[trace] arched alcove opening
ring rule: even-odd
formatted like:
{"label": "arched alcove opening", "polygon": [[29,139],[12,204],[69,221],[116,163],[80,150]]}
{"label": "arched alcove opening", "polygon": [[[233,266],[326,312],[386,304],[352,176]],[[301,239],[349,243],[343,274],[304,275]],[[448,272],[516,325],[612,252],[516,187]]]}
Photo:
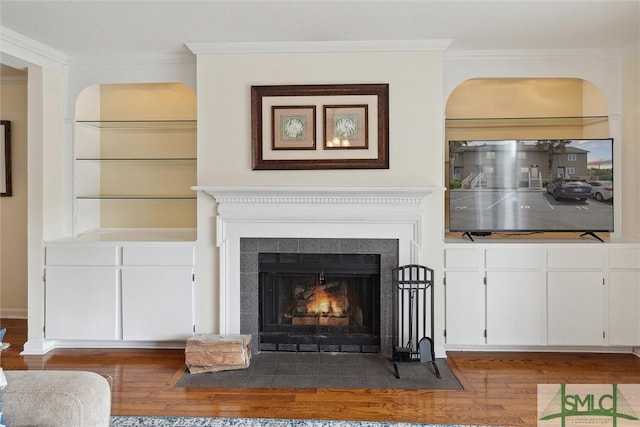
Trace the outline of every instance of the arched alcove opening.
{"label": "arched alcove opening", "polygon": [[[479,78],[468,80],[457,86],[448,98],[445,110],[446,117],[445,138],[445,182],[450,190],[458,184],[454,178],[466,178],[456,176],[455,166],[451,159],[450,141],[459,141],[464,144],[469,141],[498,141],[505,140],[518,141],[573,140],[610,138],[610,131],[607,102],[604,95],[593,83],[577,78]],[[445,227],[448,232],[451,228],[451,191],[446,191]],[[539,192],[545,190],[548,180],[546,175],[540,182]],[[523,230],[545,228],[538,226],[523,226]],[[544,173],[553,176],[557,168],[550,169]],[[519,171],[510,174],[516,178]],[[513,189],[522,189],[515,183]]]}
{"label": "arched alcove opening", "polygon": [[196,195],[191,189],[196,183],[196,96],[190,88],[181,83],[151,83],[147,84],[99,84],[84,89],[77,98],[74,137],[74,171],[75,235],[97,230],[166,229],[196,229]]}

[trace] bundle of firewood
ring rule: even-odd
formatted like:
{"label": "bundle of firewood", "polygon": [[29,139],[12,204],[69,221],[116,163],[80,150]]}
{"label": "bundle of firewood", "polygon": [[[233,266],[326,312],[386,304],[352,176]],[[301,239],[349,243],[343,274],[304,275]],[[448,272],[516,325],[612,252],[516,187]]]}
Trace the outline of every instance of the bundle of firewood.
{"label": "bundle of firewood", "polygon": [[251,335],[195,335],[187,339],[185,351],[185,361],[190,373],[216,372],[226,370],[244,369],[249,366],[251,357]]}

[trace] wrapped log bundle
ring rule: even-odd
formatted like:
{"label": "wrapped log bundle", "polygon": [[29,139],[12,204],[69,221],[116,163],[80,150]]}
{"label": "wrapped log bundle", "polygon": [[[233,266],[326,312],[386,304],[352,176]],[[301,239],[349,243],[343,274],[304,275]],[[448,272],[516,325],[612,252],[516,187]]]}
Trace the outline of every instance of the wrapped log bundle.
{"label": "wrapped log bundle", "polygon": [[251,335],[195,335],[187,339],[185,351],[185,361],[190,373],[194,374],[208,372],[216,372],[226,370],[244,369],[249,366],[251,357]]}

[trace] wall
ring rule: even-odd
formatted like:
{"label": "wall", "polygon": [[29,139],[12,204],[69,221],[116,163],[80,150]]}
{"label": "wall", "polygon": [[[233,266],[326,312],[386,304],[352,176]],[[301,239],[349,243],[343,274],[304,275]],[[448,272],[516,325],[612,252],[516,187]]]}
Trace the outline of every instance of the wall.
{"label": "wall", "polygon": [[27,318],[27,168],[27,78],[26,71],[9,75],[2,75],[0,79],[0,117],[11,122],[12,197],[0,197],[0,316],[4,318]]}
{"label": "wall", "polygon": [[[440,186],[442,182],[442,52],[382,52],[376,53],[246,54],[214,54],[198,55],[198,185],[206,186]],[[389,83],[389,99],[390,121],[389,126],[390,168],[386,170],[317,170],[295,171],[251,171],[251,144],[250,85],[293,84],[325,84],[330,83]],[[215,331],[219,326],[216,312],[218,289],[215,220],[215,203],[209,195],[200,195],[198,213],[197,286],[196,326],[199,332]],[[422,262],[437,268],[441,263],[442,203],[440,195],[431,195],[431,203],[427,214],[429,226],[422,237],[430,242],[422,256]]]}
{"label": "wall", "polygon": [[636,51],[625,56],[622,62],[622,82],[623,86],[622,97],[623,122],[622,131],[623,136],[621,149],[624,154],[620,159],[620,170],[622,177],[623,189],[622,208],[624,213],[622,218],[625,235],[640,239],[640,189],[640,167],[640,119],[640,68],[640,54]]}

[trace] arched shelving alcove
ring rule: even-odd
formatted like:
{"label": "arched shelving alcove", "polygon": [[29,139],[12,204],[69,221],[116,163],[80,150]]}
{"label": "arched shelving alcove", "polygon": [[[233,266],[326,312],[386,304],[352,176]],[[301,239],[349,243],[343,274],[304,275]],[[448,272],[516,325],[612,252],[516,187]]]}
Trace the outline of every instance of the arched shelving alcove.
{"label": "arched shelving alcove", "polygon": [[196,193],[190,189],[196,182],[196,96],[190,88],[180,83],[151,83],[147,84],[104,84],[88,87],[77,97],[74,136],[74,172],[75,234],[107,230],[196,229]]}
{"label": "arched shelving alcove", "polygon": [[[499,140],[529,140],[607,138],[611,136],[606,98],[602,92],[590,82],[577,78],[474,78],[462,82],[451,93],[445,106],[445,181],[450,189],[451,171],[448,146],[450,141]],[[449,231],[449,198],[450,192],[446,192],[445,215],[445,229]]]}

